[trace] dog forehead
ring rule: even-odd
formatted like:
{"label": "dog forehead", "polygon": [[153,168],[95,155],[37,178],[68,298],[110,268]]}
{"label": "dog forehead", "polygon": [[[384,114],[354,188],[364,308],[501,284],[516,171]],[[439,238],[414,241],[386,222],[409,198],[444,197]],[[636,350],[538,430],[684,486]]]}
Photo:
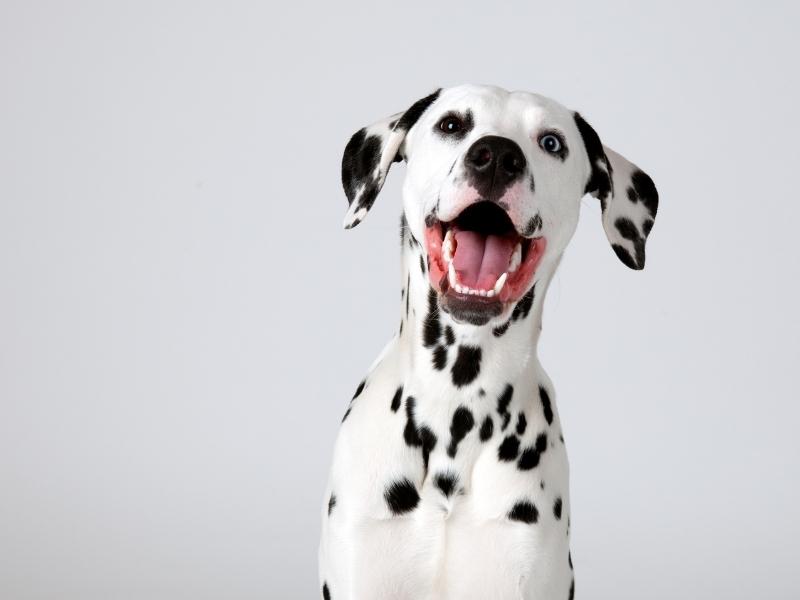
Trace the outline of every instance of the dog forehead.
{"label": "dog forehead", "polygon": [[568,130],[573,124],[572,112],[556,101],[542,95],[525,91],[509,91],[496,86],[467,84],[443,89],[437,100],[425,116],[425,130],[449,112],[465,113],[469,112],[474,120],[481,125],[483,129],[490,129],[498,132],[522,128],[527,131],[545,127],[555,127]]}

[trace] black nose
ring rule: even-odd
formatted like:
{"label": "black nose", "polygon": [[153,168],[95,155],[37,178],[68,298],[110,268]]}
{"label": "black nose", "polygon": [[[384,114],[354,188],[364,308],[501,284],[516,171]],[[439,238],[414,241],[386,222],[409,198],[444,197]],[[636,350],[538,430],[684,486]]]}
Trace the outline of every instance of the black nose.
{"label": "black nose", "polygon": [[519,146],[512,140],[498,136],[485,136],[474,143],[467,152],[465,158],[465,166],[470,178],[471,182],[485,198],[489,200],[501,197],[508,186],[522,175],[526,166],[526,160]]}

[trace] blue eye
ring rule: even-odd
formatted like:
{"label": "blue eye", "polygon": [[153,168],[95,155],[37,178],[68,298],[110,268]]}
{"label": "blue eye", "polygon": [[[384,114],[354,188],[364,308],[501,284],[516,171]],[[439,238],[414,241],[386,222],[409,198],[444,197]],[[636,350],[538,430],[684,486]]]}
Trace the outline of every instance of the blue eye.
{"label": "blue eye", "polygon": [[539,140],[539,144],[541,148],[547,152],[552,154],[556,154],[560,152],[562,148],[562,143],[560,139],[556,135],[552,134],[547,134],[542,136]]}

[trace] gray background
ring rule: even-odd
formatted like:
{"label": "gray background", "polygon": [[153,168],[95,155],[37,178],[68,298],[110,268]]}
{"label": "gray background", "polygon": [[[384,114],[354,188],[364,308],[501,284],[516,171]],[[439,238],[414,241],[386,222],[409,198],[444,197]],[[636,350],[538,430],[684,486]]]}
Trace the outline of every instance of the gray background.
{"label": "gray background", "polygon": [[405,107],[438,86],[480,81],[542,92],[582,111],[609,144],[648,170],[663,199],[643,273],[629,271],[616,260],[603,236],[597,203],[585,199],[581,223],[548,296],[540,355],[556,386],[572,464],[573,546],[580,598],[797,598],[800,594],[800,507],[797,374],[800,344],[797,242],[798,154],[797,3],[555,3],[336,3],[8,2],[0,3],[0,598],[7,599],[313,598],[317,596],[316,553],[320,502],[336,429],[353,388],[398,324],[397,218],[403,166],[395,168],[370,219],[351,233],[340,228],[346,204],[339,182],[339,161],[346,139],[359,127]]}

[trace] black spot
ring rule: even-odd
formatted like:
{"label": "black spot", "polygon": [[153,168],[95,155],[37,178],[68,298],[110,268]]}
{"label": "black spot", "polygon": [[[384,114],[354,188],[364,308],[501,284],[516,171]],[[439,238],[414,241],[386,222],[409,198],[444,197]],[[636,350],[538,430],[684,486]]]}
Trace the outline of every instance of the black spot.
{"label": "black spot", "polygon": [[488,415],[484,420],[481,426],[480,431],[480,439],[483,443],[488,440],[492,437],[493,433],[494,426],[492,418]]}
{"label": "black spot", "polygon": [[435,369],[441,371],[446,367],[447,363],[447,351],[446,347],[442,346],[436,346],[433,351],[432,359],[433,365]]}
{"label": "black spot", "polygon": [[365,387],[366,381],[366,379],[364,379],[358,385],[352,398],[354,400],[360,395]]}
{"label": "black spot", "polygon": [[518,468],[523,471],[530,470],[538,466],[541,455],[534,447],[529,447],[524,450],[521,455],[517,465]]}
{"label": "black spot", "polygon": [[508,427],[510,423],[511,414],[506,412],[503,416],[503,421],[501,425],[501,431],[505,431]]}
{"label": "black spot", "polygon": [[422,274],[425,275],[426,271],[426,268],[424,259],[422,254],[420,254],[419,257],[419,261],[420,269]]}
{"label": "black spot", "polygon": [[412,395],[406,398],[406,425],[404,431],[404,438],[406,443],[410,446],[418,447],[421,446],[421,441],[415,419],[415,415],[414,411],[415,407],[415,399]]}
{"label": "black spot", "polygon": [[421,444],[422,454],[424,467],[427,472],[429,462],[429,456],[436,446],[437,440],[436,435],[426,425],[419,428],[419,437]]}
{"label": "black spot", "polygon": [[571,583],[570,589],[569,591],[568,600],[574,600],[575,584],[574,578]]}
{"label": "black spot", "polygon": [[534,504],[526,500],[524,500],[516,503],[508,514],[508,518],[511,520],[518,521],[529,524],[537,523],[538,517],[538,511]]}
{"label": "black spot", "polygon": [[648,210],[651,217],[655,218],[657,211],[659,198],[658,193],[653,181],[647,174],[640,170],[636,170],[631,175],[631,181],[634,189],[639,201],[643,203]]}
{"label": "black spot", "polygon": [[407,277],[407,284],[406,289],[407,291],[405,301],[405,315],[407,319],[409,315],[410,288],[410,273]]}
{"label": "black spot", "polygon": [[541,480],[540,483],[540,489],[543,490],[545,489],[545,484],[544,480]]}
{"label": "black spot", "polygon": [[323,600],[331,600],[331,597],[329,589],[327,584],[326,581],[323,585],[322,590],[322,594]]}
{"label": "black spot", "polygon": [[454,333],[452,328],[448,325],[446,326],[444,331],[445,337],[445,343],[448,347],[455,343],[455,338]]}
{"label": "black spot", "polygon": [[438,89],[426,97],[425,97],[418,100],[404,113],[396,124],[395,129],[401,129],[407,131],[413,126],[427,109],[438,97],[442,89]]}
{"label": "black spot", "polygon": [[442,333],[436,293],[431,287],[428,294],[428,310],[423,323],[423,342],[425,347],[433,347],[437,342]]}
{"label": "black spot", "polygon": [[439,490],[444,494],[444,496],[449,498],[456,489],[458,482],[458,476],[452,472],[438,473],[434,479],[434,483]]}
{"label": "black spot", "polygon": [[524,228],[522,234],[525,237],[532,237],[542,226],[542,219],[538,212],[535,216],[530,219]]}
{"label": "black spot", "polygon": [[511,318],[509,320],[493,329],[493,335],[498,338],[506,333],[511,323]]}
{"label": "black spot", "polygon": [[535,183],[534,179],[533,174],[530,174],[529,179],[529,188],[532,194],[535,192]]}
{"label": "black spot", "polygon": [[[633,222],[627,218],[621,217],[616,220],[614,224],[620,235],[633,243],[636,256],[635,262],[631,261],[631,257],[625,248],[619,245],[612,245],[620,260],[629,267],[638,270],[644,268],[645,258],[645,238],[641,235]],[[623,251],[622,255],[619,250]]]}
{"label": "black spot", "polygon": [[503,419],[503,424],[501,429],[504,431],[509,423],[510,418],[510,414],[508,410],[508,407],[512,398],[514,390],[512,384],[507,384],[504,390],[498,399],[497,408],[498,413]]}
{"label": "black spot", "polygon": [[447,450],[448,457],[454,458],[457,452],[457,447],[460,442],[474,426],[474,418],[472,412],[464,406],[459,406],[454,412],[450,426],[451,440]]}
{"label": "black spot", "polygon": [[403,391],[403,387],[401,384],[397,389],[392,399],[390,407],[393,412],[397,412],[400,406],[402,398]]}
{"label": "black spot", "polygon": [[527,420],[524,413],[520,411],[518,414],[518,419],[516,429],[518,435],[520,436],[524,435],[527,425]]}
{"label": "black spot", "polygon": [[414,397],[410,396],[406,398],[406,412],[407,418],[406,425],[404,429],[404,439],[408,446],[421,448],[424,467],[427,469],[428,465],[429,456],[435,447],[437,442],[436,435],[426,426],[417,426],[414,410],[415,408],[415,401]]}
{"label": "black spot", "polygon": [[342,423],[344,423],[348,417],[351,411],[352,406],[349,406],[345,412],[342,419]]}
{"label": "black spot", "polygon": [[519,452],[519,447],[520,443],[518,438],[513,435],[506,437],[498,448],[498,459],[506,462],[515,460]]}
{"label": "black spot", "polygon": [[569,551],[568,554],[568,563],[571,570],[573,570],[573,564],[571,556],[571,551]]}
{"label": "black spot", "polygon": [[538,435],[534,445],[525,449],[522,453],[517,464],[518,469],[525,471],[530,470],[538,466],[541,458],[541,454],[545,452],[547,448],[547,435],[543,433]]}
{"label": "black spot", "polygon": [[613,193],[612,170],[601,141],[595,130],[576,112],[573,116],[584,143],[591,169],[589,178],[583,192],[591,194],[599,199],[604,210],[609,196]]}
{"label": "black spot", "polygon": [[384,496],[390,510],[395,515],[400,515],[408,512],[416,508],[420,499],[419,495],[415,486],[410,480],[405,478],[393,482],[387,487]]}
{"label": "black spot", "polygon": [[532,307],[535,295],[535,284],[520,300],[513,309],[511,319],[515,321],[521,318],[523,319],[527,317]]}
{"label": "black spot", "polygon": [[480,347],[459,345],[456,359],[451,369],[452,380],[456,387],[462,387],[469,384],[476,379],[480,371],[480,364],[482,356],[482,351]]}
{"label": "black spot", "polygon": [[[343,153],[341,174],[343,186],[349,203],[353,201],[359,188],[363,185],[367,186],[364,191],[359,204],[363,203],[364,196],[371,192],[369,183],[373,176],[375,169],[379,166],[382,142],[380,137],[376,135],[367,135],[367,128],[362,128],[353,135],[348,142]],[[377,195],[377,188],[374,194]]]}
{"label": "black spot", "polygon": [[330,516],[331,513],[336,504],[337,500],[336,501],[336,496],[332,493],[329,499],[328,508],[328,515]]}
{"label": "black spot", "polygon": [[562,509],[563,505],[562,500],[559,496],[554,503],[553,509],[554,515],[557,520],[560,520],[562,515]]}
{"label": "black spot", "polygon": [[612,248],[615,253],[620,260],[624,264],[631,269],[638,270],[638,266],[626,248],[618,244],[612,244]]}
{"label": "black spot", "polygon": [[539,394],[543,409],[543,412],[548,425],[551,425],[553,420],[553,416],[552,404],[549,395],[547,391],[544,386],[539,385]]}

